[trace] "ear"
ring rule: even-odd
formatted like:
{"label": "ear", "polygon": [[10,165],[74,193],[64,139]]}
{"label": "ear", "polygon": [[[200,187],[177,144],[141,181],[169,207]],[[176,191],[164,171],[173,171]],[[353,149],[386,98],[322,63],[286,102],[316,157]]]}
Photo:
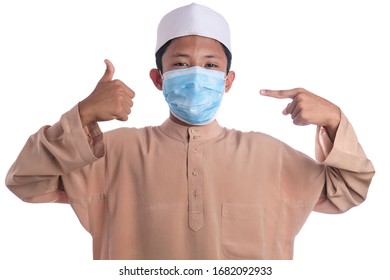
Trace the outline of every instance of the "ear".
{"label": "ear", "polygon": [[235,72],[233,71],[229,71],[229,73],[227,75],[225,82],[225,92],[227,93],[230,89],[232,85],[235,78]]}
{"label": "ear", "polygon": [[154,68],[150,70],[150,77],[153,82],[155,86],[158,90],[162,90],[162,78],[159,70],[155,68]]}

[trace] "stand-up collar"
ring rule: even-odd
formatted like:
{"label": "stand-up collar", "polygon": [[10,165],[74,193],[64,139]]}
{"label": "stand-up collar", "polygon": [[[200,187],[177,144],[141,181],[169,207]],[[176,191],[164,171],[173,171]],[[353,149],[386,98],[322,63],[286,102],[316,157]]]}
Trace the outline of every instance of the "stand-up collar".
{"label": "stand-up collar", "polygon": [[176,123],[170,119],[167,119],[160,127],[163,132],[167,135],[176,139],[187,142],[188,141],[206,141],[215,137],[221,134],[224,129],[220,126],[216,120],[211,123],[207,125],[198,126],[182,125]]}

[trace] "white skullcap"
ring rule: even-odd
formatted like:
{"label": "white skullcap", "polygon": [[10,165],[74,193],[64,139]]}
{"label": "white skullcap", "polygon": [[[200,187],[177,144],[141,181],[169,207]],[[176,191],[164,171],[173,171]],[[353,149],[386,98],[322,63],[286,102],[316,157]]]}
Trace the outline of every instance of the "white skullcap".
{"label": "white skullcap", "polygon": [[175,9],[164,16],[159,23],[157,33],[157,40],[155,52],[156,52],[167,42],[172,39],[179,37],[191,35],[195,35],[207,37],[217,40],[228,48],[231,53],[230,34],[230,30],[227,22],[222,15],[205,6],[194,3]]}

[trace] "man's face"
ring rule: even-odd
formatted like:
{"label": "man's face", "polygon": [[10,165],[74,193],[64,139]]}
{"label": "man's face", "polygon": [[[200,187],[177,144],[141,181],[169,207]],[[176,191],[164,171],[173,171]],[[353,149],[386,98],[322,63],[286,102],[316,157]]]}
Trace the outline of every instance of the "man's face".
{"label": "man's face", "polygon": [[172,70],[198,66],[213,70],[216,70],[226,72],[227,66],[227,59],[222,46],[218,41],[210,38],[198,36],[185,36],[174,39],[169,46],[162,57],[162,64],[164,72]]}
{"label": "man's face", "polygon": [[[162,64],[163,72],[196,66],[219,71],[226,73],[227,67],[227,58],[222,46],[219,42],[213,39],[194,35],[195,36],[185,36],[174,39],[167,48],[162,57]],[[157,89],[162,90],[162,84],[163,82],[161,74],[158,69],[154,68],[150,70],[150,77]],[[229,91],[235,78],[235,74],[233,71],[229,71],[226,76],[225,83],[225,92]]]}
{"label": "man's face", "polygon": [[[185,36],[174,39],[167,48],[162,57],[162,64],[163,72],[179,69],[182,69],[196,66],[219,71],[226,73],[227,67],[227,58],[222,46],[217,40],[199,36]],[[153,68],[150,72],[150,77],[157,89],[162,90],[163,86],[163,79],[159,69]],[[224,91],[227,92],[229,91],[235,78],[235,74],[233,71],[229,71],[226,76],[225,81],[225,86]],[[187,125],[179,120],[171,113],[170,118],[174,121],[180,124]]]}

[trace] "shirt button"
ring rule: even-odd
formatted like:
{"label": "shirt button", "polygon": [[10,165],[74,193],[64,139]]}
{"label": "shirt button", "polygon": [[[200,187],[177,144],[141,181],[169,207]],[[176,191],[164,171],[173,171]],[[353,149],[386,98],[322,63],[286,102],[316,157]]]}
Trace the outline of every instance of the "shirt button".
{"label": "shirt button", "polygon": [[197,153],[197,148],[194,148],[193,152],[196,153]]}
{"label": "shirt button", "polygon": [[197,138],[196,134],[195,136],[194,134],[193,139],[196,140]]}
{"label": "shirt button", "polygon": [[197,174],[196,170],[195,169],[192,173],[193,176],[196,176]]}
{"label": "shirt button", "polygon": [[192,194],[195,199],[197,197],[197,193],[195,189]]}

